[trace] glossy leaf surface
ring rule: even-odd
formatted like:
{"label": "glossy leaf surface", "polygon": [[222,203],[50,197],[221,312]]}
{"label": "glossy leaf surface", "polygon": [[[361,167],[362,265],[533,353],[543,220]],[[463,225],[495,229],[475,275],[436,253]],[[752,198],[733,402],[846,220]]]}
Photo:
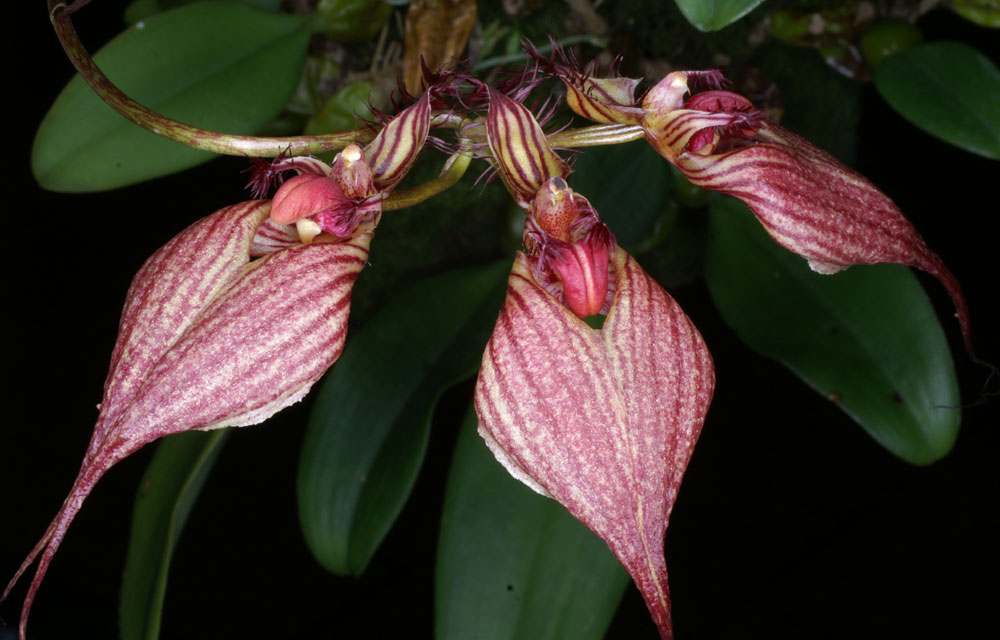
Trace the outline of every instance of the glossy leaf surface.
{"label": "glossy leaf surface", "polygon": [[678,7],[690,23],[701,31],[713,31],[721,29],[736,21],[751,11],[763,1],[761,0],[675,0]]}
{"label": "glossy leaf surface", "polygon": [[476,415],[471,410],[461,428],[449,476],[438,548],[435,601],[435,637],[439,640],[462,640],[475,637],[482,640],[551,639],[573,638],[579,640],[602,638],[630,578],[604,543],[555,501],[539,495],[512,478],[495,459],[476,432]]}
{"label": "glossy leaf surface", "polygon": [[[282,109],[300,77],[309,36],[306,18],[266,12],[237,3],[207,2],[188,5],[152,17],[127,29],[96,54],[95,61],[120,89],[147,107],[185,123],[224,133],[249,134],[270,122]],[[32,155],[32,171],[43,188],[67,193],[112,189],[182,170],[210,159],[214,156],[162,138],[126,120],[99,99],[79,76],[75,76],[58,97],[37,132]]]}
{"label": "glossy leaf surface", "polygon": [[955,441],[960,419],[959,399],[953,364],[943,330],[927,297],[916,278],[907,268],[895,265],[856,266],[835,275],[814,274],[802,259],[776,246],[741,203],[722,199],[713,204],[705,272],[712,298],[728,324],[754,349],[784,363],[806,382],[845,411],[888,451],[913,464],[928,464],[947,454]]}
{"label": "glossy leaf surface", "polygon": [[140,483],[136,498],[122,590],[119,616],[122,640],[156,640],[159,636],[161,616],[172,554],[188,516],[226,439],[229,430],[223,429],[210,432],[193,431],[169,436],[161,442]]}
{"label": "glossy leaf surface", "polygon": [[1000,70],[987,58],[968,45],[956,42],[935,42],[911,48],[889,57],[879,67],[875,76],[876,87],[885,100],[906,119],[928,133],[970,152],[1000,160]]}
{"label": "glossy leaf surface", "polygon": [[655,225],[666,213],[670,204],[669,169],[665,167],[662,158],[647,145],[640,142],[594,148],[579,156],[574,165],[574,173],[569,179],[570,185],[588,199],[614,234],[619,245],[629,249],[645,241],[653,234]]}
{"label": "glossy leaf surface", "polygon": [[[184,5],[191,4],[202,0],[135,0],[125,8],[124,16],[126,23],[131,24],[162,12]],[[274,12],[279,11],[283,0],[219,0],[226,2],[234,2]]]}
{"label": "glossy leaf surface", "polygon": [[319,391],[308,428],[299,469],[298,485],[300,521],[307,541],[318,561],[333,573],[360,575],[405,503],[422,462],[429,435],[431,413],[441,393],[456,382],[475,373],[503,299],[507,262],[485,267],[450,272],[423,281],[390,300],[362,329],[354,333],[339,361]]}

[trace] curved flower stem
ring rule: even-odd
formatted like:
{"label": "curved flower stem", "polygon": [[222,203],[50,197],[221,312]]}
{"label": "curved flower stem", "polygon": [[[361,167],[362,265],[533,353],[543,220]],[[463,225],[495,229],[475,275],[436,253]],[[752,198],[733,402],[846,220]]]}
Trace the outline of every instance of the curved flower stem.
{"label": "curved flower stem", "polygon": [[458,182],[465,173],[472,160],[472,156],[459,153],[450,157],[441,175],[436,178],[411,188],[395,190],[383,203],[383,210],[394,210],[413,206],[446,190]]}
{"label": "curved flower stem", "polygon": [[644,137],[644,132],[642,128],[636,125],[618,124],[602,124],[576,129],[569,129],[547,136],[548,142],[552,147],[565,148],[575,148],[618,144],[640,139]]}
{"label": "curved flower stem", "polygon": [[[55,32],[72,64],[97,95],[130,121],[158,135],[190,147],[221,154],[251,157],[275,157],[283,154],[291,156],[343,149],[350,143],[369,143],[378,132],[365,128],[331,134],[311,136],[257,137],[221,133],[189,125],[167,117],[136,102],[110,81],[95,63],[82,44],[70,18],[71,14],[90,1],[78,0],[69,4],[55,0],[47,0],[50,16]],[[641,128],[628,125],[598,125],[561,132],[550,137],[550,142],[555,146],[566,148],[594,146],[626,142],[643,137]],[[397,208],[392,203],[399,202],[399,207],[410,206],[450,187],[454,182],[448,183],[452,171],[460,171],[453,179],[458,180],[468,164],[467,159],[455,162],[446,174],[419,187],[394,194],[386,203],[390,208]],[[458,114],[441,112],[434,116],[434,125],[458,129],[465,120]]]}
{"label": "curved flower stem", "polygon": [[84,47],[70,19],[70,14],[87,2],[77,2],[70,5],[55,0],[48,0],[50,19],[64,50],[76,69],[97,95],[130,121],[158,135],[191,147],[221,154],[257,157],[272,157],[280,155],[300,155],[340,149],[352,143],[367,143],[378,133],[368,128],[318,136],[293,136],[268,138],[226,134],[203,129],[179,122],[149,109],[132,99],[111,82],[95,63]]}

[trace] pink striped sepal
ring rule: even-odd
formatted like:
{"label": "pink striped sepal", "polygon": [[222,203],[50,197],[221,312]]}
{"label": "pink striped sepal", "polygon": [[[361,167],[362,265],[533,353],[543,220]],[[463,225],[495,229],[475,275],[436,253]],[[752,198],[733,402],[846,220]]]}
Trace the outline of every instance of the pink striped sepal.
{"label": "pink striped sepal", "polygon": [[896,263],[919,268],[937,277],[948,291],[955,305],[966,345],[971,350],[968,310],[957,280],[893,202],[872,183],[813,144],[761,116],[746,98],[726,91],[710,90],[682,100],[688,89],[689,72],[672,72],[647,94],[644,104],[648,111],[644,126],[648,142],[697,186],[729,194],[743,201],[779,245],[807,259],[811,269],[827,275],[858,264]]}
{"label": "pink striped sepal", "polygon": [[670,512],[710,403],[714,386],[714,366],[700,334],[677,304],[624,250],[615,247],[610,257],[614,294],[603,329],[595,331],[536,281],[531,256],[519,252],[509,278],[507,297],[484,356],[474,396],[481,434],[498,460],[510,473],[536,491],[556,499],[607,543],[637,584],[664,639],[672,637],[670,607],[663,542]]}
{"label": "pink striped sepal", "polygon": [[[353,284],[367,260],[372,232],[362,232],[343,241],[323,240],[289,246],[273,223],[266,224],[271,203],[257,200],[227,207],[191,225],[151,256],[135,276],[126,298],[95,430],[76,481],[60,511],[5,590],[4,597],[37,556],[42,555],[22,608],[20,631],[22,640],[32,601],[63,536],[87,496],[107,469],[151,441],[177,432],[256,424],[302,398],[339,356],[344,345]],[[253,249],[267,255],[251,261]]]}

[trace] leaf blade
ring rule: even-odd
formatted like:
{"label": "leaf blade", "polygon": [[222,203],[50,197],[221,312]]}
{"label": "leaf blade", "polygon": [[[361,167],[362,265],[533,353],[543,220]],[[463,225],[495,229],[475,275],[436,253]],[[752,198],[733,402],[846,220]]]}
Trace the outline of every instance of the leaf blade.
{"label": "leaf blade", "polygon": [[888,57],[878,68],[875,75],[875,84],[882,97],[904,118],[926,132],[960,148],[989,158],[1000,159],[1000,71],[990,60],[968,45],[956,42],[934,42],[910,48]]}
{"label": "leaf blade", "polygon": [[120,601],[119,620],[122,640],[154,640],[158,637],[170,563],[173,551],[189,514],[224,444],[228,431],[223,429],[209,432],[192,431],[166,437],[159,445],[137,491]]}
{"label": "leaf blade", "polygon": [[448,480],[439,542],[435,583],[435,637],[439,640],[474,638],[489,640],[528,638],[602,638],[630,578],[603,542],[553,500],[538,495],[511,477],[496,461],[476,432],[475,413],[470,410],[461,428]]}
{"label": "leaf blade", "polygon": [[[304,63],[309,34],[305,18],[262,11],[238,3],[206,2],[184,6],[155,16],[125,30],[94,56],[96,62],[119,88],[149,108],[186,123],[223,133],[250,134],[271,121],[279,112],[294,89]],[[132,123],[105,105],[77,74],[54,102],[37,132],[32,151],[32,172],[43,187],[52,191],[83,192],[117,188],[184,169],[209,160],[215,156],[160,137]]]}
{"label": "leaf blade", "polygon": [[764,0],[674,0],[682,13],[692,25],[703,32],[719,30],[738,20],[758,6]]}
{"label": "leaf blade", "polygon": [[360,330],[354,334],[337,364],[319,391],[303,447],[298,476],[300,522],[308,544],[319,563],[336,574],[361,574],[406,501],[422,462],[429,435],[430,417],[439,395],[452,384],[475,373],[502,299],[507,266],[506,261],[478,268],[450,272],[420,282],[393,299]]}
{"label": "leaf blade", "polygon": [[736,201],[718,200],[712,208],[705,272],[711,296],[726,321],[751,348],[784,363],[805,382],[836,403],[886,449],[912,464],[928,464],[948,453],[956,439],[960,416],[957,383],[947,341],[925,293],[909,269],[895,265],[857,266],[833,276],[811,273],[804,261],[776,246]]}
{"label": "leaf blade", "polygon": [[[581,155],[576,162],[570,182],[581,187],[580,193],[588,198],[605,223],[611,228],[619,245],[629,249],[641,244],[654,234],[655,225],[667,214],[670,202],[669,183],[664,179],[668,174],[661,157],[647,144],[639,143],[596,147]],[[617,167],[617,171],[609,174],[608,167]]]}

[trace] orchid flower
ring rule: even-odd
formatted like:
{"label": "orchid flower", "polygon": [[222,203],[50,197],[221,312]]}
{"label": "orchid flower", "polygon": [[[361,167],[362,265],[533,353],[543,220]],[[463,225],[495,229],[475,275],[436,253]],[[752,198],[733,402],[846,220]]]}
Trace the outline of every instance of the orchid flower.
{"label": "orchid flower", "polygon": [[[673,637],[663,538],[679,486],[705,418],[714,388],[714,367],[701,336],[676,302],[620,247],[588,201],[568,187],[569,166],[553,152],[534,117],[522,104],[491,90],[487,123],[488,141],[500,176],[518,203],[527,211],[524,235],[525,252],[518,252],[508,283],[507,297],[483,358],[475,394],[480,433],[500,463],[515,477],[536,491],[555,499],[604,540],[629,572],[643,596],[662,637]],[[600,313],[607,315],[602,329],[593,329],[582,318]]]}
{"label": "orchid flower", "polygon": [[[720,89],[725,79],[719,71],[678,71],[668,74],[645,95],[640,104],[633,97],[639,80],[618,77],[598,79],[579,69],[574,59],[559,51],[549,60],[540,61],[567,86],[567,104],[578,114],[596,122],[640,126],[648,142],[696,186],[729,194],[745,202],[771,237],[781,246],[805,258],[814,271],[828,275],[858,264],[896,263],[919,268],[940,279],[953,301],[967,349],[972,353],[968,310],[957,280],[891,200],[868,180],[808,141],[770,121],[742,95]],[[695,85],[705,86],[709,89],[685,98]]]}
{"label": "orchid flower", "polygon": [[[52,559],[82,503],[107,470],[151,441],[176,433],[256,424],[303,398],[340,355],[344,346],[353,285],[368,259],[370,243],[382,212],[382,201],[406,174],[424,144],[431,123],[428,93],[390,121],[365,149],[349,144],[330,166],[308,157],[280,159],[269,165],[269,176],[291,168],[301,173],[279,187],[272,201],[256,200],[227,207],[191,225],[151,256],[135,276],[127,295],[95,430],[78,475],[60,511],[3,592],[5,598],[37,556],[40,560],[23,604],[19,630],[23,640],[31,605]],[[259,175],[254,188],[267,190]]]}

